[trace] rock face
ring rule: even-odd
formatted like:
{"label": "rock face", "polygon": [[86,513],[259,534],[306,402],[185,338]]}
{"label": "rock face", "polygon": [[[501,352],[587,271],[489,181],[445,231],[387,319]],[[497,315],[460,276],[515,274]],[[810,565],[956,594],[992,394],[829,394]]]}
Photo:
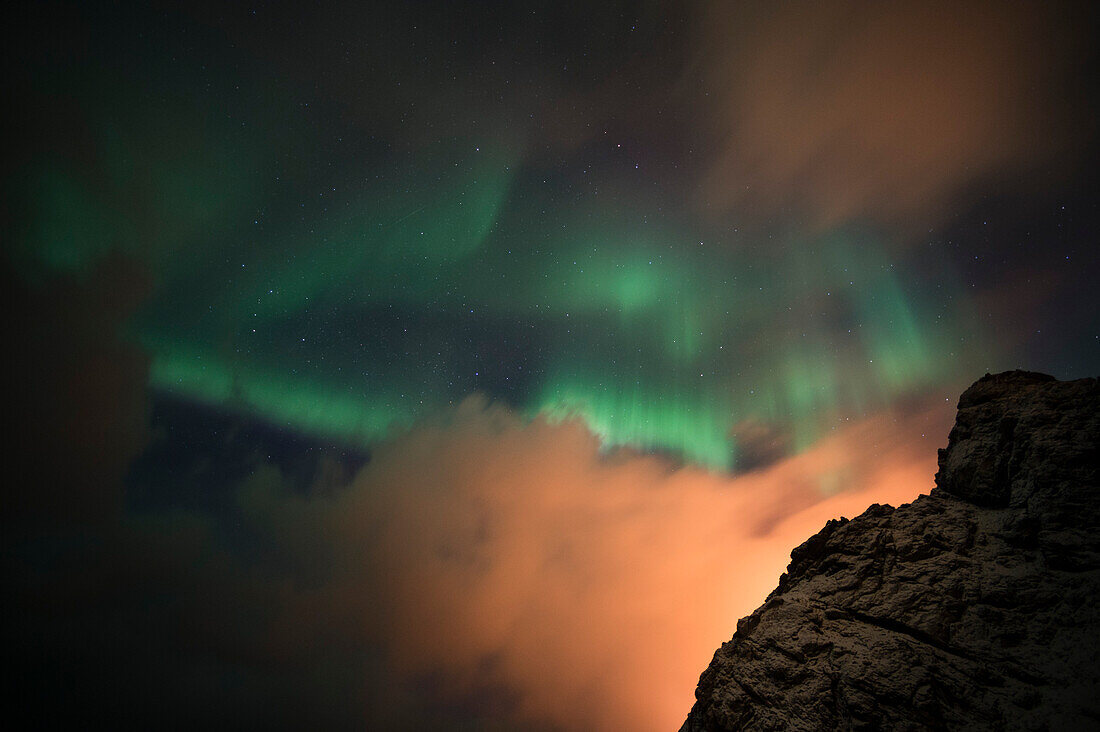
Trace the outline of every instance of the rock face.
{"label": "rock face", "polygon": [[1046,375],[1018,371],[983,377],[962,394],[947,449],[940,450],[936,489],[899,509],[876,504],[855,519],[834,521],[792,552],[790,566],[762,607],[739,622],[733,638],[721,646],[699,681],[695,704],[680,732],[723,730],[962,729],[1100,729],[1100,381],[1093,378],[1061,383]]}

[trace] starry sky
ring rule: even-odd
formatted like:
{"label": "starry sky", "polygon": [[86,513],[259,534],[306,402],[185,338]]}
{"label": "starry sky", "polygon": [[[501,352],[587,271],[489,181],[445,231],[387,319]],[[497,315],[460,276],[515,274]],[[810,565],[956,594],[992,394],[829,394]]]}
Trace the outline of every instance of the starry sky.
{"label": "starry sky", "polygon": [[711,654],[774,585],[790,551],[829,518],[927,492],[960,390],[985,373],[1025,367],[1065,379],[1100,374],[1100,250],[1097,235],[1096,12],[1083,3],[922,2],[894,5],[841,0],[826,3],[494,2],[192,4],[39,4],[10,19],[3,220],[14,462],[4,518],[4,575],[15,601],[5,642],[45,720],[73,714],[140,725],[163,719],[390,729],[674,729]]}

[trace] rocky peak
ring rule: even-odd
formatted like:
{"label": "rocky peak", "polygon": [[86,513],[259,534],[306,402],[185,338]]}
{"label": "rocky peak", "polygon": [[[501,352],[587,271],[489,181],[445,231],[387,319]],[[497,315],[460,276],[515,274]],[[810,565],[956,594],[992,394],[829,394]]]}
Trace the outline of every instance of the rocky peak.
{"label": "rocky peak", "polygon": [[983,377],[963,393],[947,448],[940,451],[935,490],[898,509],[876,504],[854,519],[833,521],[791,553],[791,564],[761,608],[739,622],[733,638],[722,645],[701,677],[694,706],[681,731],[760,729],[1094,729],[1100,727],[1100,446],[1100,382],[1092,378],[1063,383],[1043,374],[1017,371]]}
{"label": "rocky peak", "polygon": [[1046,375],[1021,370],[983,377],[965,391],[960,398],[956,422],[950,433],[948,448],[939,450],[939,470],[936,476],[937,489],[981,506],[1021,508],[1039,492],[1044,500],[1051,498],[1046,492],[1054,488],[1074,490],[1090,482],[1095,486],[1098,461],[1096,433],[1098,414],[1096,407],[1098,383],[1095,378],[1061,383]]}

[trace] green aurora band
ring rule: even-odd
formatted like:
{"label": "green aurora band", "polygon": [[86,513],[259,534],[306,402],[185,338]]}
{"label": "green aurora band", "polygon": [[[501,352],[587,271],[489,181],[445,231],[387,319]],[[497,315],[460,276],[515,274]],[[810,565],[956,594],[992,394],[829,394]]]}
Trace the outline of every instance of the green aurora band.
{"label": "green aurora band", "polygon": [[[982,337],[946,265],[938,275],[945,298],[921,299],[927,283],[907,283],[906,260],[861,230],[832,231],[803,242],[791,237],[748,241],[727,222],[698,223],[649,210],[649,201],[554,193],[569,188],[568,177],[485,135],[408,146],[387,142],[324,144],[307,118],[280,118],[279,91],[259,86],[233,119],[208,114],[201,97],[183,90],[184,105],[121,92],[82,100],[99,161],[91,174],[63,156],[30,162],[16,196],[21,214],[12,259],[28,279],[86,274],[111,251],[120,251],[147,267],[156,288],[130,330],[153,359],[149,386],[316,434],[368,446],[480,390],[534,418],[581,419],[608,446],[665,452],[718,471],[737,468],[739,424],[760,423],[787,436],[791,450],[803,450],[838,422],[951,381],[974,367],[952,356],[960,339]],[[335,123],[325,140],[352,137]]]}

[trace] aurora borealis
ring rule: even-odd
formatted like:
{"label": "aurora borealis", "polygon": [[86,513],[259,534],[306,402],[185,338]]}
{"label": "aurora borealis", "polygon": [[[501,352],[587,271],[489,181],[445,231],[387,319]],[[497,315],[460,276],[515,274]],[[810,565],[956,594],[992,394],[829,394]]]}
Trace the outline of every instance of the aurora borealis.
{"label": "aurora borealis", "polygon": [[[31,171],[33,220],[23,241],[30,270],[82,271],[116,246],[148,263],[161,288],[139,316],[134,335],[152,355],[151,386],[215,404],[233,406],[296,429],[366,445],[478,389],[500,397],[528,415],[579,416],[609,444],[661,450],[710,467],[727,470],[736,464],[735,422],[749,418],[803,433],[796,442],[804,448],[820,434],[806,420],[860,414],[973,365],[935,363],[961,332],[976,330],[945,301],[921,302],[920,285],[902,286],[893,257],[867,234],[840,230],[793,243],[774,233],[746,246],[735,227],[696,226],[614,198],[606,208],[594,192],[556,193],[578,187],[566,171],[520,170],[514,158],[484,150],[473,140],[447,141],[394,162],[392,151],[363,150],[347,159],[318,156],[312,166],[377,171],[367,183],[338,174],[303,196],[303,182],[282,183],[277,162],[257,174],[276,190],[263,192],[236,170],[263,164],[208,150],[258,143],[235,129],[212,134],[172,126],[165,133],[190,139],[191,149],[161,140],[155,144],[102,132],[104,190],[72,171]],[[151,179],[139,206],[117,210],[136,168]],[[161,148],[167,143],[172,158],[187,160],[183,179]],[[287,154],[276,138],[265,156],[276,161]],[[259,122],[276,110],[262,108],[253,113]],[[174,109],[149,115],[177,119]]]}
{"label": "aurora borealis", "polygon": [[[1070,378],[1100,373],[1094,98],[1084,82],[1095,67],[1095,13],[1084,4],[915,3],[891,8],[856,1],[819,4],[604,3],[597,7],[491,2],[181,7],[37,5],[11,25],[16,127],[5,168],[5,265],[19,373],[9,385],[24,432],[4,564],[35,640],[27,687],[35,699],[82,705],[113,722],[129,702],[111,697],[112,685],[164,672],[132,719],[148,723],[162,704],[199,723],[220,719],[377,728],[661,729],[680,722],[707,654],[774,584],[788,551],[837,512],[859,513],[871,500],[907,501],[928,487],[958,392],[981,374],[1022,367]],[[144,650],[99,674],[94,628]],[[712,598],[692,595],[722,572],[731,578]],[[614,681],[616,660],[639,666]],[[139,619],[123,633],[113,616]],[[65,691],[45,690],[60,673]]]}

